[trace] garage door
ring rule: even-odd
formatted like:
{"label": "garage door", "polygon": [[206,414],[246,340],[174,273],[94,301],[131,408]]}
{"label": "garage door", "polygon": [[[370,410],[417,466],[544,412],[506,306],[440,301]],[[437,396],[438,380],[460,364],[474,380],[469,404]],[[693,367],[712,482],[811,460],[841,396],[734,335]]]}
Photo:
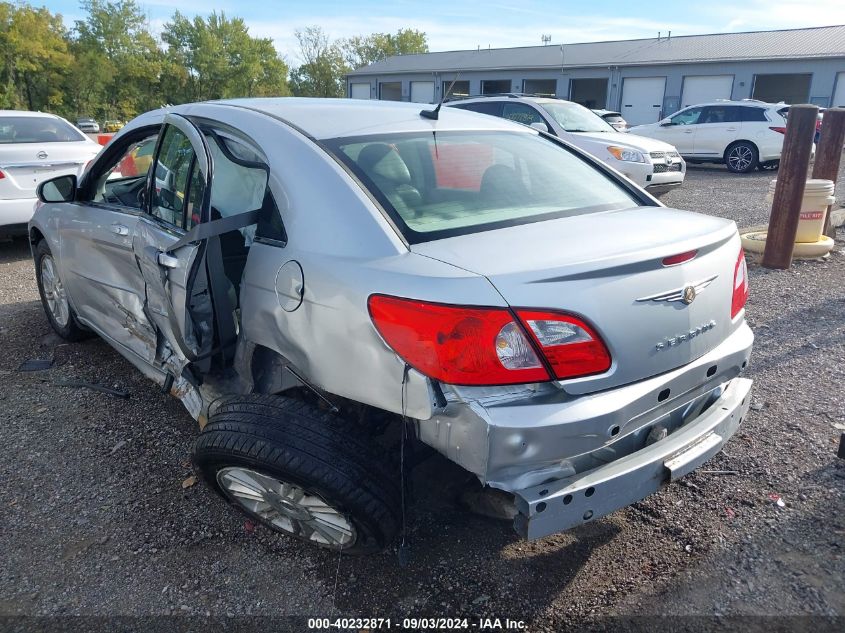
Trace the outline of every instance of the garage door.
{"label": "garage door", "polygon": [[637,125],[651,123],[659,121],[665,89],[665,77],[651,77],[647,78],[625,78],[623,81],[621,114],[629,125]]}
{"label": "garage door", "polygon": [[837,74],[834,94],[831,107],[845,107],[845,72],[841,72]]}
{"label": "garage door", "polygon": [[350,97],[353,99],[370,99],[370,83],[351,83],[350,86]]}
{"label": "garage door", "polygon": [[423,103],[434,103],[434,82],[422,82],[418,81],[410,83],[410,94],[412,102]]}
{"label": "garage door", "polygon": [[721,99],[731,99],[733,80],[733,75],[712,75],[710,76],[686,76],[683,81],[682,100],[682,108]]}

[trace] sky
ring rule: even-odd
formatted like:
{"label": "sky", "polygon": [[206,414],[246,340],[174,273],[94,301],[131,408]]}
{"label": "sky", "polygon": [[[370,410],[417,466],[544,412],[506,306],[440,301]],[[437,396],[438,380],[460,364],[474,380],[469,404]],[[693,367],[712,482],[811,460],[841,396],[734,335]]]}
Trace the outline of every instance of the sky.
{"label": "sky", "polygon": [[[501,0],[429,0],[425,2],[364,0],[341,1],[331,0],[293,1],[251,0],[137,0],[148,17],[153,32],[158,33],[177,7],[185,15],[207,15],[213,10],[244,19],[252,35],[272,38],[278,51],[294,64],[298,62],[295,30],[310,25],[320,25],[331,38],[340,38],[379,32],[394,32],[401,28],[413,28],[426,32],[431,51],[540,45],[542,35],[550,35],[552,44],[650,37],[672,30],[672,36],[845,24],[845,0],[706,0],[697,2],[638,0],[523,0],[508,2]],[[68,27],[82,16],[78,0],[28,0],[35,6],[44,5],[53,12],[62,14]]]}

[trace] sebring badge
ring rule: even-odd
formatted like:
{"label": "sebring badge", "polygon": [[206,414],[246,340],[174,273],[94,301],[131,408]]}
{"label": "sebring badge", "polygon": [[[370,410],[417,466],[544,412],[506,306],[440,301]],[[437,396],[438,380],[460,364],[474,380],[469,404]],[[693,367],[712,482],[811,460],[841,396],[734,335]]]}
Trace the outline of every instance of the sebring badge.
{"label": "sebring badge", "polygon": [[700,335],[716,327],[716,320],[710,320],[710,321],[680,334],[665,339],[655,345],[655,350],[660,351],[678,346],[683,343],[688,342]]}
{"label": "sebring badge", "polygon": [[698,295],[714,281],[719,275],[715,275],[711,277],[685,286],[677,289],[640,298],[635,301],[640,302],[653,301],[658,302],[682,302],[688,305],[692,303]]}

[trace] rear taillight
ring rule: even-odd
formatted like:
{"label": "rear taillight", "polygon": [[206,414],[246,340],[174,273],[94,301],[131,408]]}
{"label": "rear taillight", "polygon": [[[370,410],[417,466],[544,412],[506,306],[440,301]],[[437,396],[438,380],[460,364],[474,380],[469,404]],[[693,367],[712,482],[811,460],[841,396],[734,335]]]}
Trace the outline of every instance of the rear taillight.
{"label": "rear taillight", "polygon": [[522,328],[516,323],[511,312],[505,308],[474,308],[440,304],[373,294],[368,301],[371,317],[377,329],[389,346],[407,363],[425,375],[449,384],[468,385],[495,385],[549,381],[550,376],[538,357]]}
{"label": "rear taillight", "polygon": [[6,177],[5,173],[1,170],[0,171],[0,179],[4,179]]}
{"label": "rear taillight", "polygon": [[781,134],[785,134],[786,132],[786,127],[769,127],[770,130],[777,132]]}
{"label": "rear taillight", "polygon": [[741,249],[735,266],[731,312],[731,319],[735,318],[743,308],[745,306],[749,293],[748,274],[746,261],[744,251]]}
{"label": "rear taillight", "polygon": [[[590,327],[575,317],[558,313],[523,310],[517,311],[519,321],[508,308],[479,308],[439,304],[374,294],[368,301],[371,317],[378,331],[390,347],[407,363],[428,377],[450,384],[465,385],[501,385],[548,381],[553,378],[566,378],[605,371],[610,365],[610,358],[604,345]],[[545,358],[541,359],[537,352],[541,350]]]}
{"label": "rear taillight", "polygon": [[526,326],[552,370],[556,378],[563,379],[606,372],[611,366],[610,354],[600,337],[594,332],[592,328],[580,319],[572,315],[554,312],[519,309],[516,313]]}

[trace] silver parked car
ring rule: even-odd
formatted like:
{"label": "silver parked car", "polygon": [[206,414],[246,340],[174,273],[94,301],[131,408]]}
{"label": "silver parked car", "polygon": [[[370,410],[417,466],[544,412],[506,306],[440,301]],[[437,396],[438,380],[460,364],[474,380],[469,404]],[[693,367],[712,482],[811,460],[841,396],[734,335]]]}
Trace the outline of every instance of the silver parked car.
{"label": "silver parked car", "polygon": [[739,377],[749,360],[753,336],[744,319],[748,280],[736,225],[728,220],[665,208],[631,182],[571,145],[516,123],[450,108],[434,113],[415,104],[309,99],[245,99],[179,106],[147,113],[126,125],[81,178],[65,176],[43,184],[30,235],[42,302],[53,329],[71,341],[95,332],[186,406],[202,427],[193,451],[194,465],[208,483],[241,509],[273,529],[346,552],[368,552],[389,544],[401,524],[402,475],[380,434],[401,429],[402,443],[422,441],[478,477],[483,484],[514,495],[517,533],[534,539],[595,519],[642,498],[690,472],[720,450],[746,415],[752,381]]}

